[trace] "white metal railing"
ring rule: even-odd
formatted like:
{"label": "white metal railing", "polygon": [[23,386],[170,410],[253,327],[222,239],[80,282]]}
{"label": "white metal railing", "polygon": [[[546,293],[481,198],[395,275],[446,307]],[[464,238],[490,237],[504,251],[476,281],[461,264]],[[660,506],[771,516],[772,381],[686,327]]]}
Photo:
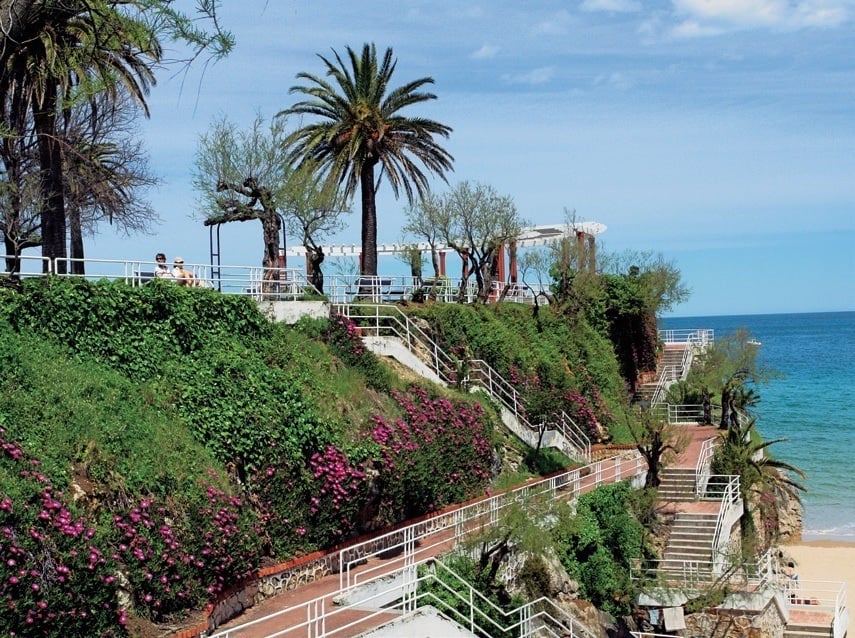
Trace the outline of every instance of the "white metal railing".
{"label": "white metal railing", "polygon": [[714,332],[710,329],[694,329],[690,330],[665,330],[659,332],[660,339],[667,345],[676,345],[683,344],[681,359],[679,364],[663,366],[650,402],[651,407],[658,406],[664,402],[665,394],[670,386],[675,382],[686,379],[691,368],[696,349],[702,349],[714,342]]}
{"label": "white metal railing", "polygon": [[338,553],[339,577],[339,588],[343,590],[356,585],[367,576],[372,578],[388,567],[389,563],[363,567],[365,560],[386,553],[397,556],[396,560],[402,564],[421,560],[436,553],[442,547],[453,547],[473,533],[497,524],[503,511],[514,504],[527,499],[543,498],[560,499],[574,498],[599,486],[627,479],[639,479],[646,474],[646,467],[640,454],[633,449],[614,457],[532,482],[517,488],[490,496],[379,536],[340,549]]}
{"label": "white metal railing", "polygon": [[[412,299],[417,295],[443,302],[475,302],[477,295],[477,285],[474,277],[467,278],[465,284],[461,278],[445,277],[418,277],[398,275],[363,276],[359,275],[324,274],[324,294],[331,303],[348,303],[359,301],[386,303]],[[227,294],[239,294],[257,297],[289,299],[299,298],[305,293],[319,294],[309,283],[307,273],[301,268],[270,268],[197,263],[186,263],[184,268],[192,272],[196,281]],[[65,276],[80,277],[90,280],[124,280],[133,285],[141,285],[154,278],[156,262],[140,260],[77,258],[63,258],[51,259],[38,256],[22,255],[18,258],[17,276],[30,277],[61,273]],[[494,281],[491,288],[490,301],[499,300],[505,292],[504,300],[519,303],[533,303],[535,294],[542,292],[542,286],[502,281]],[[11,275],[6,266],[15,258],[11,255],[0,255],[0,275]],[[72,274],[73,266],[81,266],[85,274]]]}
{"label": "white metal railing", "polygon": [[[22,255],[18,258],[16,275],[23,277],[41,276],[52,273],[54,264],[50,259],[44,257]],[[9,261],[16,259],[11,255],[0,255],[0,267],[2,267],[0,274],[5,275],[13,274],[7,268],[9,265]]]}
{"label": "white metal railing", "polygon": [[[472,384],[482,389],[513,417],[503,422],[527,445],[536,445],[538,439],[543,433],[545,440],[554,438],[558,448],[577,452],[569,456],[580,456],[587,459],[590,454],[590,442],[584,445],[584,449],[575,446],[574,441],[586,442],[587,436],[568,416],[557,425],[549,423],[545,432],[528,422],[522,399],[518,391],[485,361],[476,359],[455,359],[447,353],[404,313],[394,306],[371,304],[342,304],[333,306],[333,310],[353,321],[364,331],[363,337],[368,338],[374,333],[378,336],[391,336],[400,340],[412,354],[421,359],[429,357],[429,368],[447,385]],[[566,439],[563,432],[575,429],[577,435],[572,439]]]}
{"label": "white metal railing", "polygon": [[705,494],[708,482],[711,475],[711,463],[714,453],[719,441],[718,437],[710,437],[702,442],[696,467],[696,493],[700,495]]}
{"label": "white metal railing", "polygon": [[632,581],[653,582],[657,581],[663,586],[696,592],[713,584],[721,586],[726,584],[734,588],[748,589],[754,591],[760,590],[773,586],[780,589],[781,585],[777,577],[779,573],[777,562],[770,548],[755,562],[744,562],[738,559],[729,565],[730,569],[726,571],[713,560],[655,559],[633,559],[630,566],[630,577]]}
{"label": "white metal railing", "polygon": [[659,331],[659,338],[663,343],[668,344],[688,343],[705,346],[714,343],[714,329],[664,329]]}
{"label": "white metal railing", "polygon": [[684,425],[703,423],[703,404],[674,404],[662,402],[651,406],[651,411],[658,417],[667,420],[669,424]]}
{"label": "white metal railing", "polygon": [[[721,475],[722,479],[728,479],[720,496],[720,505],[716,520],[716,525],[712,543],[713,559],[717,570],[723,567],[722,558],[725,548],[729,541],[729,533],[732,525],[742,513],[743,504],[740,493],[740,477],[736,475]],[[700,496],[708,499],[710,484],[714,478],[718,478],[718,474],[709,477],[706,492]]]}
{"label": "white metal railing", "polygon": [[847,634],[850,619],[847,604],[846,582],[841,584],[835,599],[835,606],[832,629],[833,629],[833,638],[844,638]]}
{"label": "white metal railing", "polygon": [[[247,628],[264,623],[269,626],[278,619],[283,623],[269,636],[302,635],[312,638],[351,634],[345,632],[353,628],[353,622],[333,627],[342,612],[369,607],[368,598],[363,596],[353,605],[328,605],[333,596],[338,601],[357,588],[389,580],[391,575],[415,569],[418,564],[429,562],[438,551],[450,549],[472,534],[499,523],[502,510],[516,503],[543,497],[554,499],[574,498],[601,485],[645,476],[646,467],[638,451],[626,451],[621,455],[580,468],[533,482],[517,488],[491,496],[408,526],[338,550],[339,586],[335,594],[323,596],[276,612],[215,635],[210,638],[238,637]],[[385,611],[365,612],[361,622],[375,617],[378,625],[388,621],[388,607]],[[396,557],[365,568],[366,561],[381,555]],[[378,600],[388,598],[381,593],[371,595]]]}
{"label": "white metal railing", "polygon": [[592,445],[590,439],[587,435],[566,412],[562,411],[557,425],[565,439],[569,441],[577,450],[581,451],[582,456],[588,460],[591,456]]}
{"label": "white metal railing", "polygon": [[[298,299],[307,293],[318,294],[301,269],[275,268],[266,268],[255,266],[239,266],[184,263],[184,268],[192,273],[195,285],[216,289],[222,293],[252,296],[256,299]],[[105,280],[125,282],[132,286],[143,285],[154,279],[157,263],[152,261],[68,258],[51,260],[45,258],[22,256],[19,276],[24,277],[41,276],[65,271],[61,276],[85,279],[91,281]],[[86,274],[74,274],[75,266],[82,266]],[[5,270],[7,256],[0,255],[0,262]]]}
{"label": "white metal railing", "polygon": [[[252,628],[270,638],[277,636],[304,636],[311,638],[355,635],[425,607],[432,607],[444,618],[454,622],[476,635],[494,635],[498,633],[509,633],[523,638],[549,636],[557,638],[595,638],[595,634],[550,599],[542,597],[509,611],[502,610],[441,561],[431,558],[401,568],[365,583],[361,587],[336,592],[334,600],[329,595],[295,605],[227,630],[212,634],[209,638],[237,638]],[[444,592],[444,596],[438,596],[431,590],[438,587]]]}

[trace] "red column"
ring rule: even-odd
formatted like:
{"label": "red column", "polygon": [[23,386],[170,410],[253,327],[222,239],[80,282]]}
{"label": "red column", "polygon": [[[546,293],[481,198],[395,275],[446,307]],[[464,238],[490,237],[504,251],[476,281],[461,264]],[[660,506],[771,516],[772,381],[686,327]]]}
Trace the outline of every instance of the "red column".
{"label": "red column", "polygon": [[446,252],[442,250],[439,254],[439,271],[440,269],[439,275],[444,277],[446,274]]}
{"label": "red column", "polygon": [[504,282],[506,279],[506,263],[505,246],[501,244],[497,249],[497,273],[496,277],[498,281]]}
{"label": "red column", "polygon": [[596,254],[595,235],[587,235],[587,246],[588,250],[587,254],[588,264],[589,270],[591,274],[596,274]]}

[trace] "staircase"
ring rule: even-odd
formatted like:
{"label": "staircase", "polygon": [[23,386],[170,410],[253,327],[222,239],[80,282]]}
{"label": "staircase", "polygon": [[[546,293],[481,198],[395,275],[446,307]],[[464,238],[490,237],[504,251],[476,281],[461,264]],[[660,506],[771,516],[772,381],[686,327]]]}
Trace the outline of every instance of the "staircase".
{"label": "staircase", "polygon": [[692,468],[665,468],[660,475],[660,484],[657,491],[660,500],[664,502],[692,502],[697,500],[696,487],[696,470]]}
{"label": "staircase", "polygon": [[585,462],[591,458],[591,442],[585,432],[563,411],[553,422],[536,425],[529,423],[524,414],[524,401],[515,388],[484,361],[474,359],[465,361],[454,359],[445,352],[411,319],[395,307],[367,304],[344,304],[333,307],[333,311],[347,317],[359,327],[364,345],[375,354],[391,356],[425,378],[447,385],[465,385],[479,388],[500,405],[500,414],[504,425],[527,445],[534,448],[540,440],[544,446],[557,448],[570,458]]}
{"label": "staircase", "polygon": [[646,404],[653,402],[655,396],[662,385],[678,380],[682,377],[684,360],[686,353],[686,348],[692,347],[688,344],[667,344],[657,365],[655,380],[639,384],[636,391],[635,399]]}
{"label": "staircase", "polygon": [[673,577],[684,577],[686,565],[694,565],[696,571],[704,572],[698,576],[708,576],[711,571],[711,566],[714,540],[718,515],[710,513],[697,513],[679,512],[673,521],[660,568],[660,575],[667,580]]}
{"label": "staircase", "polygon": [[805,624],[800,624],[788,623],[783,633],[783,638],[833,638],[833,631],[831,626],[817,626]]}

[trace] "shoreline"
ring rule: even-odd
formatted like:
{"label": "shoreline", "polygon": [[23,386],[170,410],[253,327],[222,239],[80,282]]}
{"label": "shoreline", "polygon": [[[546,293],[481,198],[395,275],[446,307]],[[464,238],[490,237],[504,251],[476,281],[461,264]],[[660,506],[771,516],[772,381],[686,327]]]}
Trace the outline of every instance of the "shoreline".
{"label": "shoreline", "polygon": [[[802,590],[831,603],[840,590],[838,585],[843,585],[848,594],[855,586],[855,542],[831,539],[801,541],[779,546],[784,555],[795,563],[795,568]],[[852,619],[850,618],[848,630],[853,628]]]}
{"label": "shoreline", "polygon": [[816,539],[802,540],[780,545],[780,548],[785,551],[787,548],[801,546],[817,548],[855,548],[855,540],[846,540],[830,538],[831,539]]}

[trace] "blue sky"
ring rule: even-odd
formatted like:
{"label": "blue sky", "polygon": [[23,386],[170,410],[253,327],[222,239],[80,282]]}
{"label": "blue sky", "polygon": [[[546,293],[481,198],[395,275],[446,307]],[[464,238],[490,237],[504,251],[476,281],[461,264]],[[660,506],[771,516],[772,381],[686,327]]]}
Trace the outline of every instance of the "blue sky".
{"label": "blue sky", "polygon": [[[289,91],[300,71],[323,73],[318,55],[373,41],[381,51],[391,45],[397,58],[396,85],[424,76],[434,77],[437,99],[409,113],[429,116],[454,128],[446,146],[456,160],[448,181],[472,180],[488,183],[514,198],[521,215],[536,225],[563,221],[565,209],[609,227],[598,239],[607,251],[652,250],[677,263],[694,294],[672,314],[693,315],[855,310],[855,0],[533,0],[431,1],[222,0],[221,21],[237,37],[237,49],[224,61],[163,70],[149,100],[152,116],[142,126],[154,168],[164,183],[149,196],[161,220],[152,236],[121,238],[107,229],[87,243],[87,257],[148,259],[159,250],[199,263],[209,262],[209,235],[199,219],[191,178],[197,140],[216,116],[226,115],[240,125],[248,125],[257,111],[267,118],[295,102]],[[262,252],[260,223],[223,226],[221,256],[224,264],[259,264]],[[380,242],[399,240],[404,204],[383,187],[378,200]],[[339,242],[359,242],[359,213],[353,213]]]}

